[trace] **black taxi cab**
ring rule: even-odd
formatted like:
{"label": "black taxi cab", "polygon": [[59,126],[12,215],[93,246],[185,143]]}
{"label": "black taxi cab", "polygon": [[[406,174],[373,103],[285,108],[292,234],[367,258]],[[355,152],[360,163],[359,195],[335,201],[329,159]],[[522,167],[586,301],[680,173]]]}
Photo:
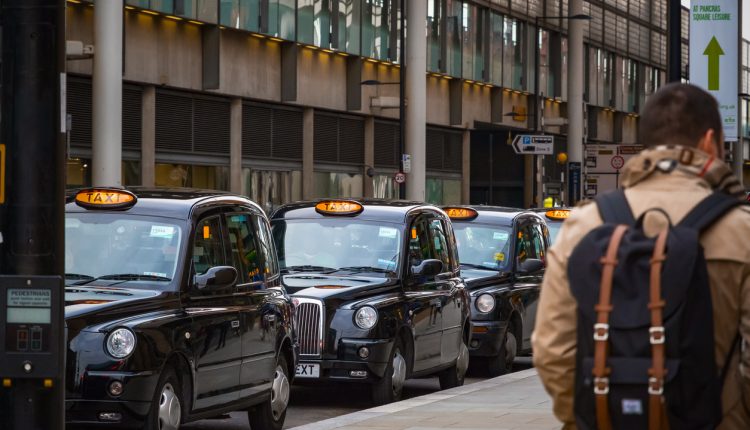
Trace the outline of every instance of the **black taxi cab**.
{"label": "black taxi cab", "polygon": [[65,313],[67,337],[66,394],[66,423],[71,424],[95,424],[118,428],[177,429],[183,423],[238,410],[247,410],[252,429],[281,429],[284,422],[296,360],[292,304],[282,287],[268,219],[256,204],[244,198],[215,191],[131,188],[127,189],[84,189],[68,193],[65,223]]}
{"label": "black taxi cab", "polygon": [[461,269],[471,296],[472,339],[470,345],[472,361],[487,370],[492,377],[510,372],[515,356],[531,352],[531,339],[545,266],[545,255],[549,241],[548,229],[542,217],[533,212],[519,209],[484,206],[472,207],[449,207],[443,208],[452,220],[457,241]]}
{"label": "black taxi cab", "polygon": [[535,209],[533,210],[543,216],[548,227],[550,238],[550,244],[553,244],[558,234],[563,223],[570,215],[570,208],[558,207],[556,208],[545,208]]}
{"label": "black taxi cab", "polygon": [[440,208],[422,203],[378,200],[324,201],[292,203],[281,207],[272,214],[272,227],[285,287],[291,294],[296,307],[296,324],[300,346],[300,362],[296,370],[297,381],[322,380],[370,383],[373,402],[380,404],[395,401],[401,397],[403,383],[407,378],[438,374],[442,389],[463,384],[469,360],[468,347],[470,332],[469,297],[460,274],[454,237],[450,220]]}

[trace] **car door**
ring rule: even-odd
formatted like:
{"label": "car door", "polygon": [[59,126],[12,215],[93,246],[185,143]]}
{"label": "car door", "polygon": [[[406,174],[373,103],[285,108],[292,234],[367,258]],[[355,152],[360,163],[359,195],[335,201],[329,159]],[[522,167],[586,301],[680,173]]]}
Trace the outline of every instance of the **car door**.
{"label": "car door", "polygon": [[[239,386],[241,355],[241,336],[239,307],[236,306],[233,289],[222,291],[202,291],[192,288],[188,293],[186,312],[193,318],[194,334],[189,341],[193,347],[195,370],[194,409],[201,409],[221,405],[239,399]],[[191,271],[197,275],[204,274],[212,267],[227,265],[224,237],[224,226],[220,214],[215,214],[201,219],[196,224],[191,245]]]}
{"label": "car door", "polygon": [[539,290],[544,274],[543,270],[533,273],[520,273],[520,267],[525,261],[531,259],[536,259],[544,261],[546,250],[542,234],[541,226],[533,220],[524,220],[518,227],[516,242],[516,282],[511,293],[511,302],[520,313],[522,324],[521,349],[525,350],[530,348],[530,340],[534,322],[539,295]]}
{"label": "car door", "polygon": [[416,217],[411,224],[408,231],[409,237],[405,281],[405,293],[414,332],[414,371],[417,372],[439,366],[441,362],[442,310],[445,300],[445,294],[440,287],[441,282],[433,277],[429,278],[412,274],[411,268],[417,266],[423,261],[429,259],[435,259],[434,247],[431,243],[429,215],[424,214]]}
{"label": "car door", "polygon": [[240,382],[242,398],[262,393],[270,388],[275,367],[275,323],[276,316],[273,312],[271,301],[274,291],[268,289],[268,278],[276,274],[269,260],[267,236],[261,228],[266,227],[264,219],[251,211],[239,209],[224,213],[228,236],[228,250],[232,266],[238,271],[238,282],[234,296],[241,318],[241,357]]}
{"label": "car door", "polygon": [[462,292],[463,285],[459,275],[458,258],[452,229],[446,220],[434,217],[430,221],[430,235],[435,256],[443,262],[443,272],[436,277],[435,285],[441,295],[442,304],[441,309],[443,323],[441,341],[441,364],[453,362],[458,355],[463,333],[463,308],[464,304]]}

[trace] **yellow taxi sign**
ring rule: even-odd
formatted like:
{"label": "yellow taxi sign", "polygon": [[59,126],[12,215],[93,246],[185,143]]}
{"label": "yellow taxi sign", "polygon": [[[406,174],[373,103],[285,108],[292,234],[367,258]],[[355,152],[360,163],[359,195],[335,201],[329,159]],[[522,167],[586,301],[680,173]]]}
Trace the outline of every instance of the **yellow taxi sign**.
{"label": "yellow taxi sign", "polygon": [[355,215],[363,211],[363,206],[357,202],[345,200],[325,200],[327,201],[322,201],[316,204],[315,208],[317,212],[326,215]]}
{"label": "yellow taxi sign", "polygon": [[452,207],[444,208],[444,210],[449,217],[449,218],[459,220],[467,220],[475,218],[478,216],[478,212],[475,210],[470,208]]}
{"label": "yellow taxi sign", "polygon": [[137,199],[135,195],[128,191],[120,189],[114,189],[98,188],[96,189],[87,189],[79,191],[75,197],[75,201],[80,206],[89,209],[122,209],[130,207],[136,203]]}
{"label": "yellow taxi sign", "polygon": [[556,210],[550,210],[545,213],[546,217],[550,219],[557,220],[563,220],[568,218],[570,214],[570,210],[566,209],[558,209]]}

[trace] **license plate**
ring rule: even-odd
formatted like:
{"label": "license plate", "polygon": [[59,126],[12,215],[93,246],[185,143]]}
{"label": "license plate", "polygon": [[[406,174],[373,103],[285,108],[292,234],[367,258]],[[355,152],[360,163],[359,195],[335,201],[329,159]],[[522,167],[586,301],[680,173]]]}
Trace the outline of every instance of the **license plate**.
{"label": "license plate", "polygon": [[320,364],[298,364],[296,370],[296,377],[301,378],[320,378]]}

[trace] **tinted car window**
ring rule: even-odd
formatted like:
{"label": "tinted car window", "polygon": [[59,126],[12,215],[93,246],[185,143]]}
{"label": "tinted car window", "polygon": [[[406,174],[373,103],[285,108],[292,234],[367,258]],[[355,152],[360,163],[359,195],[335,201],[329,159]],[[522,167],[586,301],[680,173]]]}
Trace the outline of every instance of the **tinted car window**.
{"label": "tinted car window", "polygon": [[[182,228],[168,219],[109,213],[67,213],[66,217],[65,230],[65,268],[67,274],[94,278],[102,276],[118,274],[133,274],[159,277],[165,280],[149,280],[151,289],[155,281],[167,283],[175,276],[182,237]],[[137,288],[137,281],[132,281],[130,286]]]}
{"label": "tinted car window", "polygon": [[448,246],[445,229],[441,220],[437,219],[432,219],[430,222],[430,228],[431,246],[432,244],[434,258],[441,260],[444,265],[444,272],[447,272],[451,270],[451,265],[450,250]]}
{"label": "tinted car window", "polygon": [[410,266],[418,266],[423,260],[436,258],[433,252],[430,242],[430,235],[427,228],[425,217],[420,217],[414,221],[410,230],[409,253]]}
{"label": "tinted car window", "polygon": [[223,246],[221,238],[221,222],[218,216],[207,218],[198,223],[195,234],[193,249],[193,263],[195,268],[196,274],[205,274],[211,267],[220,266],[226,264],[224,256]]}
{"label": "tinted car window", "polygon": [[250,215],[248,214],[229,214],[227,217],[227,228],[233,266],[238,270],[238,282],[242,283],[253,282],[262,280],[262,268],[260,251],[258,248]]}
{"label": "tinted car window", "polygon": [[519,229],[518,236],[516,243],[516,254],[519,262],[522,262],[529,258],[535,259],[539,258],[534,245],[533,234],[533,229],[532,225],[525,225]]}
{"label": "tinted car window", "polygon": [[252,219],[259,238],[260,248],[261,254],[260,259],[260,263],[267,278],[278,273],[278,268],[272,247],[272,238],[268,224],[262,217],[253,214]]}
{"label": "tinted car window", "polygon": [[511,259],[511,231],[510,227],[457,222],[453,224],[454,231],[458,247],[459,258],[462,263],[484,266],[494,270],[505,270],[508,266]]}

